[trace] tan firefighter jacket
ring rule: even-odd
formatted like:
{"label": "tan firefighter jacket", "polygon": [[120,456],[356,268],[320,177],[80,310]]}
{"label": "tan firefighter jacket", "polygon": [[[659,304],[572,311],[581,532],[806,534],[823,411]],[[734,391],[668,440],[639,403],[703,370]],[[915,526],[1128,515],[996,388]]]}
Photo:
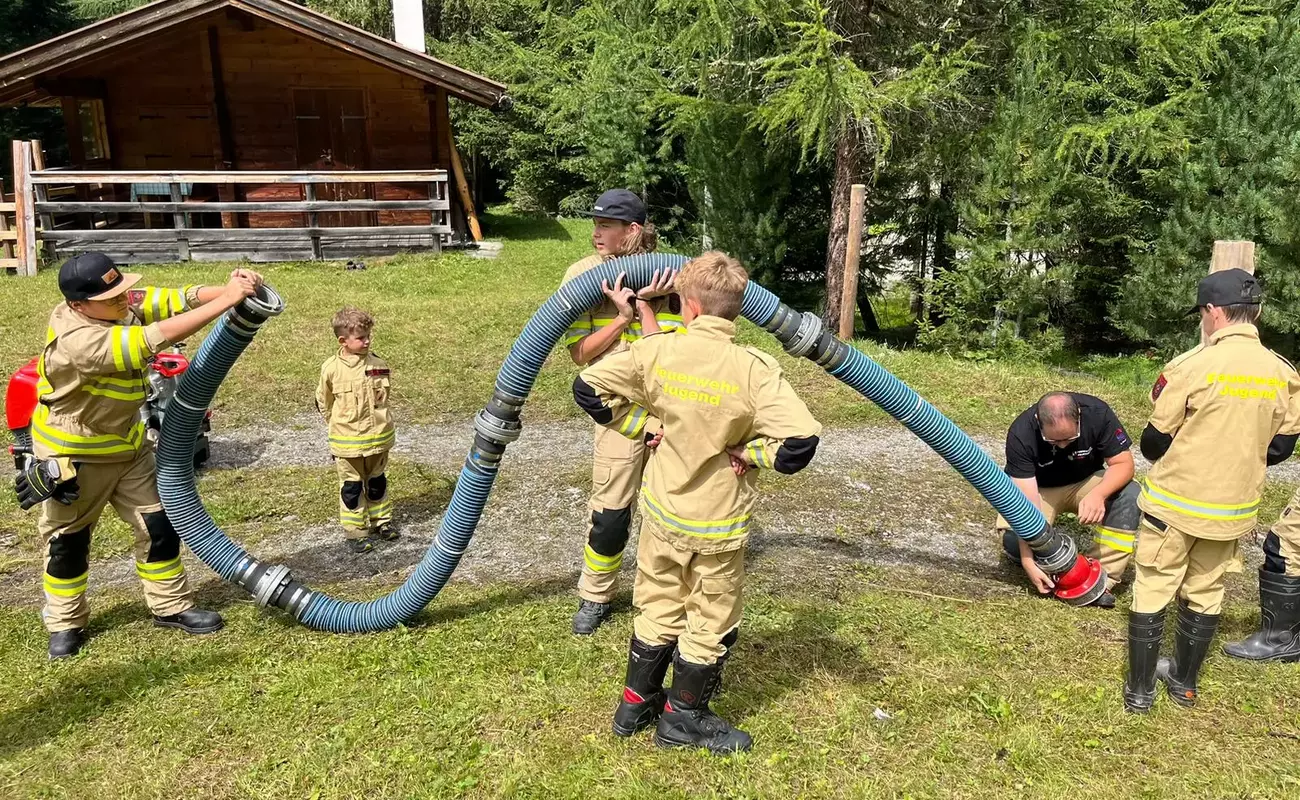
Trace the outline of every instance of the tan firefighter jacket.
{"label": "tan firefighter jacket", "polygon": [[333,456],[353,458],[376,455],[391,450],[395,440],[395,433],[389,411],[390,371],[385,361],[372,352],[362,356],[349,354],[340,347],[339,353],[323,362],[316,394],[316,405],[327,421],[330,452]]}
{"label": "tan firefighter jacket", "polygon": [[49,320],[46,345],[38,362],[38,402],[31,421],[34,451],[39,459],[66,456],[81,462],[131,461],[146,439],[141,410],[147,395],[146,371],[151,357],[170,344],[161,334],[157,322],[198,305],[198,285],[181,289],[140,288],[128,291],[129,312],[124,320],[112,322],[93,319],[74,310],[65,302],[55,308]]}
{"label": "tan firefighter jacket", "polygon": [[735,323],[718,317],[702,316],[692,321],[684,335],[651,335],[583,370],[575,386],[575,398],[596,421],[633,439],[657,431],[661,420],[665,436],[647,465],[641,493],[641,512],[680,548],[701,553],[719,552],[740,548],[748,537],[756,494],[756,469],[738,478],[731,469],[727,447],[741,445],[755,466],[792,474],[811,460],[821,427],[784,378],[776,361],[763,352],[734,344]]}

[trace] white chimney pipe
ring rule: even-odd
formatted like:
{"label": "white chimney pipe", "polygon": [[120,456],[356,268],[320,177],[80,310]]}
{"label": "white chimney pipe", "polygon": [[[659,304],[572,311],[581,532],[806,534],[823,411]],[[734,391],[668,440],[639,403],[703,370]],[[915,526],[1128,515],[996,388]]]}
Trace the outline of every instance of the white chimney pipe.
{"label": "white chimney pipe", "polygon": [[422,0],[392,0],[395,41],[408,49],[421,53],[426,53]]}

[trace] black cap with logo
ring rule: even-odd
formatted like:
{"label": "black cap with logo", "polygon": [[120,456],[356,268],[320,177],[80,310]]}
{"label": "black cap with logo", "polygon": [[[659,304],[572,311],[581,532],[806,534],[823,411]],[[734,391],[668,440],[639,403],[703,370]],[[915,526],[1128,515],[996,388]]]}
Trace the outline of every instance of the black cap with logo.
{"label": "black cap with logo", "polygon": [[143,277],[138,274],[121,272],[108,256],[99,252],[86,252],[75,256],[64,263],[59,270],[59,287],[66,300],[106,300],[124,293],[137,283]]}
{"label": "black cap with logo", "polygon": [[605,192],[598,198],[590,212],[585,212],[585,216],[611,219],[644,225],[647,218],[647,213],[645,204],[636,194],[626,189],[613,189]]}
{"label": "black cap with logo", "polygon": [[1188,314],[1196,314],[1203,306],[1212,305],[1218,307],[1243,304],[1256,306],[1262,302],[1262,290],[1255,276],[1239,268],[1213,272],[1198,283],[1197,305],[1190,310]]}

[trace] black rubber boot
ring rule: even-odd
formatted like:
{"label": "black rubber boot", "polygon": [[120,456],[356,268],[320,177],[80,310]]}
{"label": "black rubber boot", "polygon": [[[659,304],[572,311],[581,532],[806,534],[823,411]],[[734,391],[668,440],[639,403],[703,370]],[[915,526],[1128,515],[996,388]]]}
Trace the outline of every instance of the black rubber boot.
{"label": "black rubber boot", "polygon": [[1194,707],[1197,697],[1197,682],[1200,669],[1208,652],[1220,619],[1219,615],[1202,614],[1192,611],[1180,601],[1175,641],[1174,659],[1161,658],[1157,666],[1157,676],[1165,685],[1170,698],[1183,707]]}
{"label": "black rubber boot", "polygon": [[583,599],[580,603],[579,608],[572,620],[572,632],[576,635],[592,635],[611,614],[611,603],[599,603]]}
{"label": "black rubber boot", "polygon": [[50,660],[69,658],[76,655],[80,651],[86,640],[86,629],[72,629],[52,633],[49,640],[48,655]]}
{"label": "black rubber boot", "polygon": [[630,736],[656,723],[662,712],[665,697],[663,682],[669,665],[672,661],[675,648],[672,644],[657,646],[648,645],[633,637],[630,644],[626,680],[622,698],[615,712],[612,731],[619,736]]}
{"label": "black rubber boot", "polygon": [[721,644],[727,649],[717,662],[718,669],[714,676],[713,681],[706,690],[707,695],[712,699],[717,698],[722,692],[722,677],[725,665],[731,655],[738,640],[738,627],[722,638]]}
{"label": "black rubber boot", "polygon": [[1230,657],[1255,661],[1300,662],[1300,578],[1287,576],[1283,574],[1261,570],[1259,574],[1259,586],[1261,617],[1261,629],[1244,640],[1225,644],[1222,651]]}
{"label": "black rubber boot", "polygon": [[178,614],[166,616],[154,615],[154,624],[160,627],[166,627],[177,628],[187,633],[197,635],[213,633],[220,630],[224,625],[222,618],[217,612],[193,608]]}
{"label": "black rubber boot", "polygon": [[1163,609],[1154,613],[1130,613],[1128,625],[1128,672],[1123,691],[1123,697],[1126,710],[1132,713],[1147,713],[1154,703],[1156,684],[1156,671],[1161,643],[1163,637],[1166,613]]}
{"label": "black rubber boot", "polygon": [[725,720],[714,713],[709,707],[710,691],[717,683],[721,665],[701,665],[685,661],[678,655],[674,661],[674,673],[672,685],[667,694],[667,700],[654,737],[655,742],[659,747],[674,748],[681,747],[704,748],[716,756],[749,751],[752,747],[752,739],[747,733],[733,727]]}

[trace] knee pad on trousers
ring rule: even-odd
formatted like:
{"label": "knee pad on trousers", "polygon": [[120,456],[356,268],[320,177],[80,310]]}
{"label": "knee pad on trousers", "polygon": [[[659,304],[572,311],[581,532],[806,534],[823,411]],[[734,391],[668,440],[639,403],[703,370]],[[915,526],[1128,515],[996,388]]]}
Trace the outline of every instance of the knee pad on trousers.
{"label": "knee pad on trousers", "polygon": [[1286,559],[1281,555],[1280,539],[1276,533],[1270,531],[1266,536],[1263,543],[1264,561],[1263,570],[1270,573],[1285,574],[1287,569]]}
{"label": "knee pad on trousers", "polygon": [[1130,481],[1121,491],[1111,497],[1107,504],[1102,526],[1117,531],[1138,531],[1141,519],[1141,512],[1138,503],[1141,493],[1140,486],[1134,481]]}
{"label": "knee pad on trousers", "polygon": [[363,486],[360,481],[347,481],[342,484],[340,492],[341,499],[345,507],[353,511],[359,507]]}
{"label": "knee pad on trousers", "polygon": [[591,527],[588,544],[595,552],[603,556],[612,556],[623,552],[628,540],[631,517],[631,507],[619,509],[608,509],[592,512]]}
{"label": "knee pad on trousers", "polygon": [[56,536],[50,540],[48,548],[49,561],[45,573],[58,579],[68,579],[80,577],[88,572],[91,527],[89,526],[77,531]]}
{"label": "knee pad on trousers", "polygon": [[366,484],[366,489],[367,497],[371,500],[377,500],[381,499],[386,495],[387,489],[387,481],[385,473],[369,478]]}
{"label": "knee pad on trousers", "polygon": [[147,558],[147,563],[167,561],[177,558],[179,554],[181,541],[165,511],[160,510],[141,514],[150,540],[150,545]]}

